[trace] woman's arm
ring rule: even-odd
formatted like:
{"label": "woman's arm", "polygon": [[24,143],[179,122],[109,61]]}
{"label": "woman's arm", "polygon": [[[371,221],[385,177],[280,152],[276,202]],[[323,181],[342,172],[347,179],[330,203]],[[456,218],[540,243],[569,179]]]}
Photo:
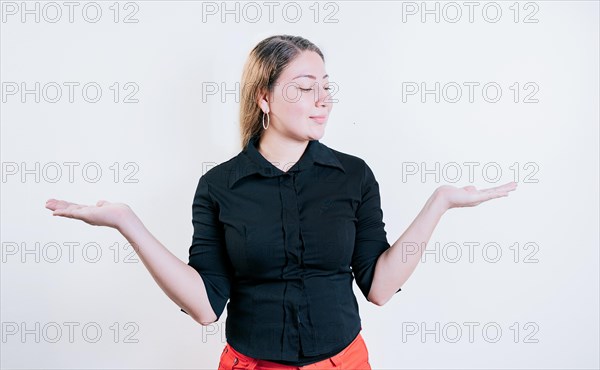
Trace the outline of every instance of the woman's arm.
{"label": "woman's arm", "polygon": [[216,321],[217,317],[210,304],[202,277],[196,270],[175,256],[154,237],[135,214],[131,213],[125,217],[118,229],[121,233],[130,243],[156,282],[169,298],[187,313],[196,321],[203,325],[208,325]]}
{"label": "woman's arm", "polygon": [[430,197],[406,231],[399,237],[397,241],[378,258],[369,297],[369,301],[381,306],[389,300],[408,279],[415,269],[421,258],[422,253],[442,215],[446,212],[437,189]]}
{"label": "woman's arm", "polygon": [[61,200],[49,199],[45,207],[53,211],[53,216],[59,216],[78,219],[95,226],[107,226],[118,230],[130,243],[156,282],[169,298],[173,301],[196,321],[203,325],[207,325],[217,320],[217,317],[209,302],[204,282],[199,273],[193,268],[176,257],[151,234],[130,207],[123,203],[113,203],[105,201],[100,201],[94,206],[82,205]]}
{"label": "woman's arm", "polygon": [[373,281],[369,294],[369,301],[381,306],[387,302],[409,278],[418,264],[430,238],[442,215],[450,208],[474,206],[490,199],[507,196],[509,192],[516,189],[516,182],[511,182],[497,187],[479,190],[472,186],[457,188],[447,185],[437,188],[427,201],[419,213],[407,229],[392,246],[379,256],[375,269]]}

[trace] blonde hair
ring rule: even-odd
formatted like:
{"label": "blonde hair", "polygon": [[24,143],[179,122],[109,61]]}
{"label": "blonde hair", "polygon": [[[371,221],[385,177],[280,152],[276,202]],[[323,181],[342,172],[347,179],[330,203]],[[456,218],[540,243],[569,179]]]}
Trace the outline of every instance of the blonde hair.
{"label": "blonde hair", "polygon": [[307,50],[317,52],[324,62],[324,56],[318,47],[309,41],[299,36],[283,35],[274,35],[263,40],[254,47],[250,53],[243,69],[241,83],[240,119],[241,139],[241,148],[245,148],[253,135],[257,134],[262,137],[262,117],[263,113],[258,104],[258,98],[264,92],[274,92],[275,83],[285,68],[302,52]]}

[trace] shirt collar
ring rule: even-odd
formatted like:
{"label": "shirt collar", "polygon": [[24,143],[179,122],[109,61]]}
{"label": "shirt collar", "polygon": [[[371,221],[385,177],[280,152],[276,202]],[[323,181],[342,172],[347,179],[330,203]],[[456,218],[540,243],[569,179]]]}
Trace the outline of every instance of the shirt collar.
{"label": "shirt collar", "polygon": [[[245,148],[238,154],[236,164],[229,176],[228,183],[229,188],[232,188],[237,181],[244,177],[258,173],[265,177],[273,177],[282,175],[286,173],[278,168],[263,157],[258,150],[258,134],[254,134],[251,138]],[[345,169],[337,157],[330,148],[316,140],[310,140],[302,156],[287,172],[299,171],[304,170],[316,163],[327,166],[335,167],[345,172]]]}

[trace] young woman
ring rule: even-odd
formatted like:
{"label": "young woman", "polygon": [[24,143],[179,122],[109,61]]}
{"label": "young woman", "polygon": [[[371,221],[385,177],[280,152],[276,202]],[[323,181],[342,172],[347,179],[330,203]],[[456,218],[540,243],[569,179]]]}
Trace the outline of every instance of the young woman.
{"label": "young woman", "polygon": [[219,369],[340,369],[370,369],[368,351],[360,333],[362,328],[357,301],[352,289],[353,279],[369,302],[382,306],[398,291],[414,270],[423,252],[403,254],[403,244],[407,242],[425,246],[440,218],[449,208],[473,206],[490,199],[506,196],[517,187],[514,182],[483,190],[470,186],[459,188],[445,185],[437,188],[408,228],[392,246],[387,242],[377,180],[363,159],[330,148],[320,142],[332,107],[323,54],[314,44],[301,37],[278,35],[262,40],[251,52],[243,70],[240,114],[242,150],[238,155],[210,170],[200,177],[193,202],[193,237],[188,264],[178,259],[155,238],[126,204],[100,201],[93,207],[52,199],[45,205],[57,216],[75,218],[91,224],[116,228],[130,242],[157,283],[182,310],[204,326],[217,321],[227,304],[226,343],[220,358]]}

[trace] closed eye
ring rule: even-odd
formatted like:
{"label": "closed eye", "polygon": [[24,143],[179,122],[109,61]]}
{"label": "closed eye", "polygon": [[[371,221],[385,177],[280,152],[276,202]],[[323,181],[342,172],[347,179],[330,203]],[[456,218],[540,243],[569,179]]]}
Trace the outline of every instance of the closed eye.
{"label": "closed eye", "polygon": [[[298,88],[302,91],[311,91],[314,89],[308,89]],[[324,89],[329,91],[330,90],[332,89],[329,87],[325,88]]]}

